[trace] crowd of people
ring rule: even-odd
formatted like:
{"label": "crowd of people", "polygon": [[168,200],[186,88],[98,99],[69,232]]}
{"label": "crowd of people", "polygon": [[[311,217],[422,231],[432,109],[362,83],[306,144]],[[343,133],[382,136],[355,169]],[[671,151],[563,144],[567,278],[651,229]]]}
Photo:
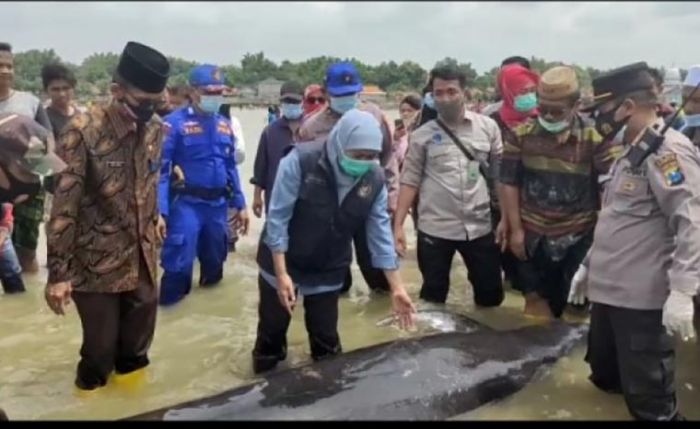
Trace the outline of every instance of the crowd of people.
{"label": "crowd of people", "polygon": [[[410,213],[417,232],[417,260],[422,279],[419,299],[438,304],[447,302],[453,256],[458,251],[466,265],[476,307],[500,307],[506,283],[524,295],[523,315],[546,322],[565,317],[571,311],[591,314],[587,357],[593,384],[604,391],[622,394],[634,419],[681,420],[674,387],[674,334],[686,341],[694,336],[693,318],[700,271],[700,66],[691,67],[684,82],[682,117],[665,107],[660,73],[642,61],[615,69],[593,79],[593,99],[585,101],[574,69],[563,64],[537,74],[524,57],[509,57],[502,62],[497,79],[498,103],[469,110],[466,75],[457,68],[440,65],[431,71],[421,95],[408,93],[399,103],[399,118],[392,123],[378,105],[362,99],[363,80],[352,62],[330,64],[323,82],[305,87],[292,80],[281,85],[278,113],[271,108],[254,157],[252,214],[265,220],[257,251],[259,304],[257,334],[251,361],[256,374],[271,370],[287,356],[286,334],[299,296],[303,302],[312,359],[326,359],[343,351],[338,330],[338,300],[352,285],[353,248],[363,278],[375,294],[388,293],[399,325],[407,329],[415,323],[416,305],[405,289],[398,267],[408,248],[403,223]],[[74,301],[82,324],[83,338],[75,383],[83,392],[98,389],[114,377],[137,377],[148,364],[158,305],[174,306],[190,293],[195,259],[200,262],[199,286],[220,285],[226,260],[239,235],[247,235],[250,219],[239,168],[246,155],[241,125],[223,98],[227,89],[218,66],[207,64],[192,68],[187,86],[167,87],[170,65],[164,54],[148,46],[129,41],[114,72],[110,102],[85,109],[75,103],[76,78],[63,64],[46,64],[41,75],[48,102],[13,88],[13,56],[10,44],[0,43],[0,277],[5,294],[24,292],[22,273],[39,271],[36,255],[40,223],[46,221],[48,280],[45,293],[48,306],[59,315]]]}

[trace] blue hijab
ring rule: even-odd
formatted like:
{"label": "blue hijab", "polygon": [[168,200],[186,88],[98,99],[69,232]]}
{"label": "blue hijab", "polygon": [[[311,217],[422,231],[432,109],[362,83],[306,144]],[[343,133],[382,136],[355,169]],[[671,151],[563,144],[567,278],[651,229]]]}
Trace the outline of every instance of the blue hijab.
{"label": "blue hijab", "polygon": [[340,166],[341,157],[348,150],[369,150],[381,152],[383,137],[379,122],[372,114],[356,109],[352,109],[344,114],[330,132],[327,142],[327,150],[330,162],[336,179],[338,195],[340,204],[361,178],[353,177],[345,173]]}

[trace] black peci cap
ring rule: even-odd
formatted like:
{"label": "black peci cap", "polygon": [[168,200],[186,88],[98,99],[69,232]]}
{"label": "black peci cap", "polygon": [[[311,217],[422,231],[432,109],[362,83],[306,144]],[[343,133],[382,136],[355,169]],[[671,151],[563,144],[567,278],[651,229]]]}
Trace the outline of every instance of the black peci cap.
{"label": "black peci cap", "polygon": [[126,81],[142,91],[149,93],[159,93],[164,90],[169,76],[170,69],[170,65],[166,57],[161,53],[154,49],[140,43],[131,41],[127,43],[123,51],[116,69],[117,73]]}
{"label": "black peci cap", "polygon": [[618,97],[635,91],[654,88],[656,85],[653,72],[646,62],[639,62],[614,69],[593,79],[592,83],[594,95],[592,103],[581,110],[588,112],[595,110],[601,105],[609,101]]}

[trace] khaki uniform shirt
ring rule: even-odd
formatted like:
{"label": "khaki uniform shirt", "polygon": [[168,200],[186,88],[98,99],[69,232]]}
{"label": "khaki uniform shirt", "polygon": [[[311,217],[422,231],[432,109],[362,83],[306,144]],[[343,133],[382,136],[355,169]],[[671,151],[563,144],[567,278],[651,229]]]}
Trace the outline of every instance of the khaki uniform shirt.
{"label": "khaki uniform shirt", "polygon": [[610,182],[606,187],[603,203],[587,263],[589,267],[588,296],[591,301],[618,307],[643,310],[662,310],[670,288],[692,294],[696,293],[700,279],[700,153],[685,136],[670,128],[660,149],[648,157],[638,171],[633,171],[626,156],[630,148],[612,165]]}
{"label": "khaki uniform shirt", "polygon": [[59,175],[49,224],[47,229],[49,282],[71,281],[75,291],[117,293],[136,289],[141,257],[147,266],[153,286],[157,285],[158,245],[156,237],[156,224],[158,219],[157,186],[160,174],[160,161],[163,135],[161,119],[155,116],[141,128],[142,136],[138,136],[136,123],[125,119],[116,103],[108,106],[95,106],[86,114],[76,115],[61,132],[59,153],[69,167]]}
{"label": "khaki uniform shirt", "polygon": [[[449,240],[472,240],[489,234],[492,230],[488,184],[479,171],[479,163],[468,159],[451,139],[437,124],[435,120],[431,120],[413,132],[410,137],[410,142],[401,177],[401,184],[419,188],[418,219],[418,229],[428,235]],[[483,162],[488,162],[491,167],[490,177],[498,177],[498,167],[503,150],[500,130],[494,119],[466,110],[463,123],[453,133],[471,150],[472,154]]]}

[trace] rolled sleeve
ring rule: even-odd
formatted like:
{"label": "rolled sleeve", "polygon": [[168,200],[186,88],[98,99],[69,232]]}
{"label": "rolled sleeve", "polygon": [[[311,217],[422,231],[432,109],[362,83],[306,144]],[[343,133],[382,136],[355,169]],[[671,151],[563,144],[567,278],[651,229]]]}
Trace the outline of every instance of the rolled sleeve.
{"label": "rolled sleeve", "polygon": [[[684,145],[674,145],[674,152],[666,152],[650,157],[647,161],[649,183],[661,209],[668,219],[669,228],[674,232],[676,245],[674,255],[669,273],[670,288],[689,295],[695,295],[698,290],[698,284],[700,280],[700,187],[700,161],[691,148]],[[677,178],[676,174],[680,174],[683,180],[674,184],[672,179]]]}
{"label": "rolled sleeve", "polygon": [[292,151],[286,157],[281,160],[273,188],[266,220],[264,243],[274,252],[287,252],[289,241],[288,227],[291,220],[301,184],[302,173],[297,151]]}
{"label": "rolled sleeve", "polygon": [[375,200],[366,223],[366,232],[368,247],[371,257],[372,266],[377,269],[389,271],[397,270],[399,266],[391,228],[391,221],[387,212],[388,194],[386,188],[383,188]]}

